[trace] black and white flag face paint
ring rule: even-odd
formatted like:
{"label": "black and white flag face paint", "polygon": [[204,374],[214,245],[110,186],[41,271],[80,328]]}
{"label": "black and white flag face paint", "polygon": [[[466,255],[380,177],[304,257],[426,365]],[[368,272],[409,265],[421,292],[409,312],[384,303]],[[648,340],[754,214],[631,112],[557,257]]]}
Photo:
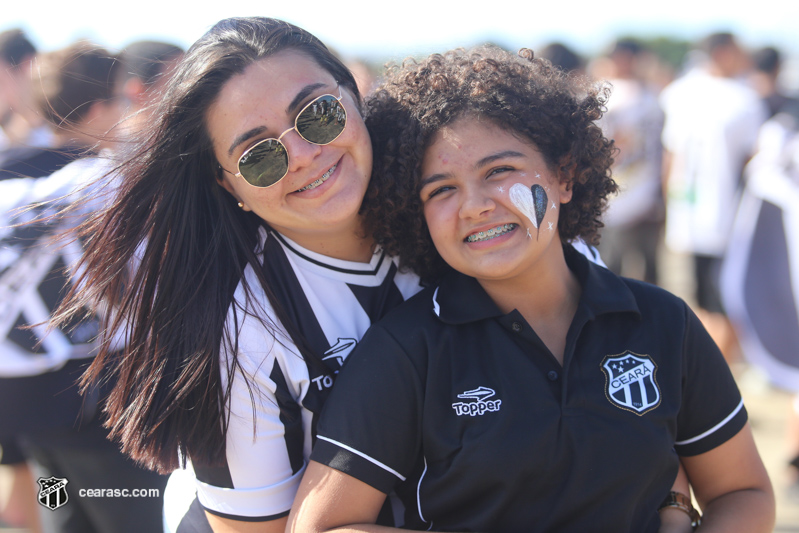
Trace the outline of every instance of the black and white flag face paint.
{"label": "black and white flag face paint", "polygon": [[530,219],[536,229],[540,232],[540,226],[546,214],[548,202],[548,197],[546,192],[542,186],[538,184],[534,184],[530,188],[520,183],[515,183],[509,190],[509,196],[511,201],[526,217]]}

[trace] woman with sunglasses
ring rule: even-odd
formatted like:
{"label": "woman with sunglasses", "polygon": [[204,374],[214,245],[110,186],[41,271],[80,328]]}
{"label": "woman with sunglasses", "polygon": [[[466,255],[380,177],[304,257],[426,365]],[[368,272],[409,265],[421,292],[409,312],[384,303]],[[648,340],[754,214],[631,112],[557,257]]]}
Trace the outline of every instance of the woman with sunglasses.
{"label": "woman with sunglasses", "polygon": [[89,243],[77,271],[82,272],[77,291],[62,310],[61,321],[99,304],[115,311],[104,318],[104,332],[123,332],[127,348],[115,354],[109,337],[85,380],[94,380],[108,367],[117,381],[107,403],[108,425],[125,452],[151,469],[170,473],[190,458],[197,478],[198,495],[179,531],[221,531],[282,531],[311,448],[312,428],[340,365],[372,322],[420,289],[416,275],[398,272],[397,262],[376,247],[359,214],[370,178],[372,163],[371,143],[361,115],[361,99],[351,72],[316,38],[295,26],[271,18],[224,19],[191,47],[168,84],[153,116],[158,117],[117,171],[121,178],[115,202],[83,226]]}

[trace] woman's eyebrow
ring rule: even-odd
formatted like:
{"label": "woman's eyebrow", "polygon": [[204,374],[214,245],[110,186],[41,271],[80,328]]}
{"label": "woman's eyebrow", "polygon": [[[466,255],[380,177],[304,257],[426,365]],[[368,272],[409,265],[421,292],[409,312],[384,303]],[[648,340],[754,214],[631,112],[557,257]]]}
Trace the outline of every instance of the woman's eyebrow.
{"label": "woman's eyebrow", "polygon": [[315,91],[323,87],[327,87],[327,83],[316,83],[314,84],[310,84],[301,89],[287,107],[286,110],[286,114],[292,114],[295,109],[311,94]]}
{"label": "woman's eyebrow", "polygon": [[241,134],[235,138],[228,151],[228,156],[232,156],[233,153],[236,147],[242,143],[255,136],[260,134],[267,130],[266,126],[258,126]]}
{"label": "woman's eyebrow", "polygon": [[[322,87],[326,87],[328,85],[322,82],[307,85],[300,90],[286,108],[286,114],[291,115],[296,108],[311,94]],[[241,134],[235,138],[228,151],[228,155],[231,156],[237,146],[251,138],[262,133],[267,129],[266,126],[258,126]]]}

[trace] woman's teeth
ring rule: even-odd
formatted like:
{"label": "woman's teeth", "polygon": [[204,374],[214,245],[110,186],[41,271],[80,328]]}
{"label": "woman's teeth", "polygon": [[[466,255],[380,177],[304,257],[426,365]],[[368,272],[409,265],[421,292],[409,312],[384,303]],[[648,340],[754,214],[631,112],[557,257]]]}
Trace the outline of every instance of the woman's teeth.
{"label": "woman's teeth", "polygon": [[335,170],[338,167],[335,165],[322,175],[319,179],[300,189],[294,192],[302,192],[308,190],[313,189],[317,187],[326,181]]}
{"label": "woman's teeth", "polygon": [[484,231],[473,234],[466,238],[466,242],[478,242],[492,239],[504,234],[516,228],[518,224],[509,223]]}

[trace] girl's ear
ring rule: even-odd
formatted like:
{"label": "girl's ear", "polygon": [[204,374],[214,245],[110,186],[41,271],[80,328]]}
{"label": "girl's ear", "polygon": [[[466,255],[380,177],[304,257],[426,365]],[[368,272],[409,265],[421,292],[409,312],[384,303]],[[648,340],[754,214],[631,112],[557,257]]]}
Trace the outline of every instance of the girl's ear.
{"label": "girl's ear", "polygon": [[558,167],[558,177],[559,183],[558,187],[559,191],[559,199],[561,204],[565,204],[571,201],[573,194],[574,174],[576,166],[571,160],[571,156],[565,156],[561,161]]}
{"label": "girl's ear", "polygon": [[572,198],[573,194],[572,181],[561,180],[559,184],[559,199],[561,204],[565,204],[570,202]]}

